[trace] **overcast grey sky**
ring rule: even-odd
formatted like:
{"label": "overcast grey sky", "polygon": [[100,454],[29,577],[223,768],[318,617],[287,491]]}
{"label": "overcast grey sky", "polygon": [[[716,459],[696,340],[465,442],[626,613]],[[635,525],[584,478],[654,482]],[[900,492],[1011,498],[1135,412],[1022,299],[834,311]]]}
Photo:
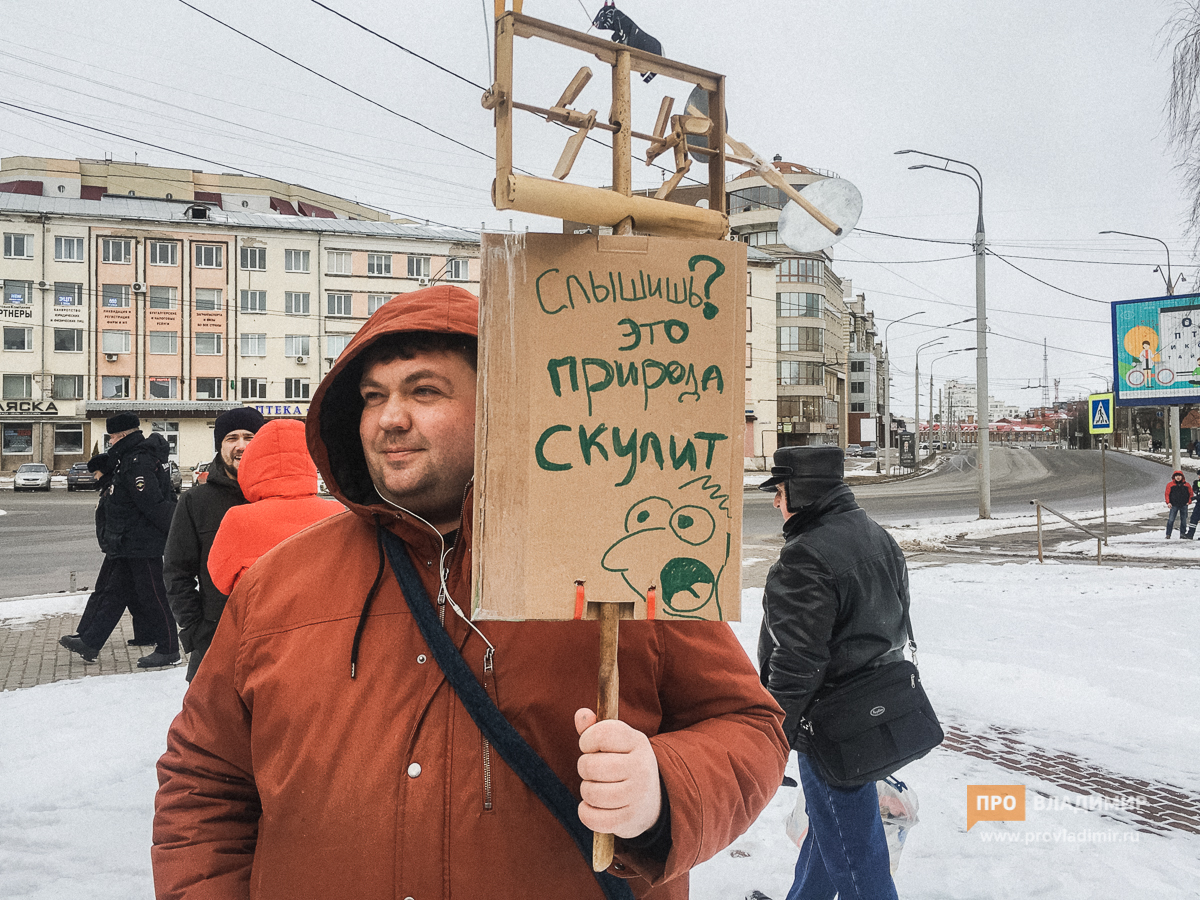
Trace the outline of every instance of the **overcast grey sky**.
{"label": "overcast grey sky", "polygon": [[[987,262],[992,393],[1024,408],[1040,402],[1041,346],[1048,338],[1050,380],[1060,379],[1063,399],[1102,388],[1111,350],[1108,301],[1162,294],[1163,247],[1152,242],[1098,235],[1105,228],[1153,235],[1169,242],[1173,266],[1199,291],[1197,268],[1182,229],[1187,203],[1166,144],[1163,109],[1171,75],[1164,26],[1176,5],[1156,0],[823,3],[618,0],[621,9],[662,42],[666,56],[726,74],[730,132],[762,153],[837,172],[857,185],[865,198],[861,229],[961,244],[921,242],[855,232],[833,249],[836,267],[884,322],[924,309],[920,328],[899,324],[891,332],[894,408],[911,409],[913,349],[942,332],[947,350],[975,345],[972,322],[945,333],[931,327],[974,316],[974,262],[969,256],[976,215],[975,189],[962,178],[906,169],[916,158],[892,153],[910,147],[969,161],[983,172],[988,245],[1020,268],[1082,299],[1036,282],[993,257]],[[306,0],[189,0],[192,4],[384,106],[466,145],[460,146],[307,73],[174,0],[2,0],[0,100],[169,148],[156,149],[0,106],[0,153],[117,158],[215,171],[244,170],[304,184],[414,217],[468,227],[507,227],[509,216],[489,204],[494,135],[477,88],[392,47]],[[329,5],[478,85],[487,85],[491,0],[442,0],[436,3],[323,0]],[[584,57],[519,43],[516,98],[550,106]],[[567,132],[525,115],[517,123],[517,164],[543,175],[554,166]],[[602,0],[525,0],[524,13],[585,31]],[[662,78],[633,88],[635,127],[648,131],[665,92],[682,102],[689,88]],[[599,185],[609,181],[606,151],[588,144],[571,178]],[[607,112],[609,78],[593,63],[597,76],[576,104]],[[974,377],[974,352],[938,361],[934,378]],[[517,227],[556,231],[555,221],[516,215]],[[638,167],[638,186],[656,185],[662,173]]]}

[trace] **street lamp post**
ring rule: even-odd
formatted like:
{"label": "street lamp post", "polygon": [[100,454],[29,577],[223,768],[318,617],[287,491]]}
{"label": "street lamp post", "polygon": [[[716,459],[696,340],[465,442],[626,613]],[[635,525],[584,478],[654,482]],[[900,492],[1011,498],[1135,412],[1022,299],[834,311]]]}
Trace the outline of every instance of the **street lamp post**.
{"label": "street lamp post", "polygon": [[[1172,278],[1169,246],[1166,242],[1156,237],[1114,230],[1102,230],[1099,234],[1115,234],[1159,242],[1166,250],[1167,270],[1164,274],[1159,266],[1154,271],[1158,272],[1164,279],[1167,296],[1173,296],[1175,289],[1181,281],[1185,280],[1181,272],[1177,278]],[[1172,463],[1175,470],[1180,468],[1180,430],[1179,409],[1178,405],[1169,405],[1168,410],[1168,425],[1172,447]]]}
{"label": "street lamp post", "polygon": [[918,311],[891,322],[885,327],[884,336],[885,382],[884,401],[886,422],[884,431],[885,443],[884,464],[890,474],[891,466],[890,461],[892,416],[890,406],[890,385],[891,381],[890,368],[890,356],[888,340],[888,331],[894,325],[925,313],[922,311]]}
{"label": "street lamp post", "polygon": [[[983,180],[979,169],[968,163],[939,155],[915,150],[900,150],[897,154],[915,153],[919,155],[943,161],[944,166],[917,165],[908,167],[914,169],[928,168],[961,176],[970,179],[978,191],[978,213],[974,247],[976,259],[977,404],[977,457],[979,477],[979,515],[983,520],[991,517],[988,390],[985,257],[986,253],[986,238],[983,214]],[[974,174],[949,168],[950,164],[966,167]]]}
{"label": "street lamp post", "polygon": [[965,352],[976,348],[972,347],[950,351],[942,356],[934,358],[929,364],[930,374],[930,381],[929,390],[930,394],[929,403],[929,423],[930,445],[932,451],[933,402],[933,365],[938,361],[949,357],[961,352]]}
{"label": "street lamp post", "polygon": [[[920,446],[919,433],[920,418],[919,389],[920,385],[919,364],[919,355],[921,351],[927,348],[935,346],[945,341],[946,337],[942,337],[929,341],[917,348],[915,355],[914,380],[914,402],[915,406],[914,419],[914,430],[918,451]],[[932,439],[929,444],[932,446]]]}

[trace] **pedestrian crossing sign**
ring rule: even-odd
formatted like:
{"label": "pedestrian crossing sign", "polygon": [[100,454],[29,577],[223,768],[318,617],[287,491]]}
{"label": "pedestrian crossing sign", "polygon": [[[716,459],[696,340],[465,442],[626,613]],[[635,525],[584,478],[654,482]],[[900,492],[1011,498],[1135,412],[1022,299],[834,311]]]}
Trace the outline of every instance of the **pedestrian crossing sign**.
{"label": "pedestrian crossing sign", "polygon": [[1089,395],[1089,434],[1110,434],[1114,431],[1113,422],[1113,393],[1107,393]]}

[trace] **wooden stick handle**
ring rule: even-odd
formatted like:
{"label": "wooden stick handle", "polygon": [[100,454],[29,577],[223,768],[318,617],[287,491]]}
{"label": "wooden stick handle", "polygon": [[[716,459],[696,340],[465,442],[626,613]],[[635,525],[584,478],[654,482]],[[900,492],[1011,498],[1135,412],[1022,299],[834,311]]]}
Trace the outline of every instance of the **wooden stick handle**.
{"label": "wooden stick handle", "polygon": [[[619,681],[617,657],[620,605],[615,603],[604,603],[599,605],[600,637],[600,656],[597,713],[598,720],[616,719],[618,715]],[[598,872],[606,870],[612,863],[614,848],[614,835],[593,832],[593,869]]]}

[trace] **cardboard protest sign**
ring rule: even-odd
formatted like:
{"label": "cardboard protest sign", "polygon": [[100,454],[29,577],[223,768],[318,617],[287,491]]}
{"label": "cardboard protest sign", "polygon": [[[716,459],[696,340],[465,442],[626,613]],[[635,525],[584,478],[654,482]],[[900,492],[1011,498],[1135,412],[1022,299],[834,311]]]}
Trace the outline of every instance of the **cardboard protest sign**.
{"label": "cardboard protest sign", "polygon": [[635,236],[483,235],[474,551],[474,615],[482,619],[569,619],[583,617],[575,581],[584,580],[587,601],[632,601],[635,618],[736,620],[740,615],[740,552],[745,370],[746,250],[740,242]]}

